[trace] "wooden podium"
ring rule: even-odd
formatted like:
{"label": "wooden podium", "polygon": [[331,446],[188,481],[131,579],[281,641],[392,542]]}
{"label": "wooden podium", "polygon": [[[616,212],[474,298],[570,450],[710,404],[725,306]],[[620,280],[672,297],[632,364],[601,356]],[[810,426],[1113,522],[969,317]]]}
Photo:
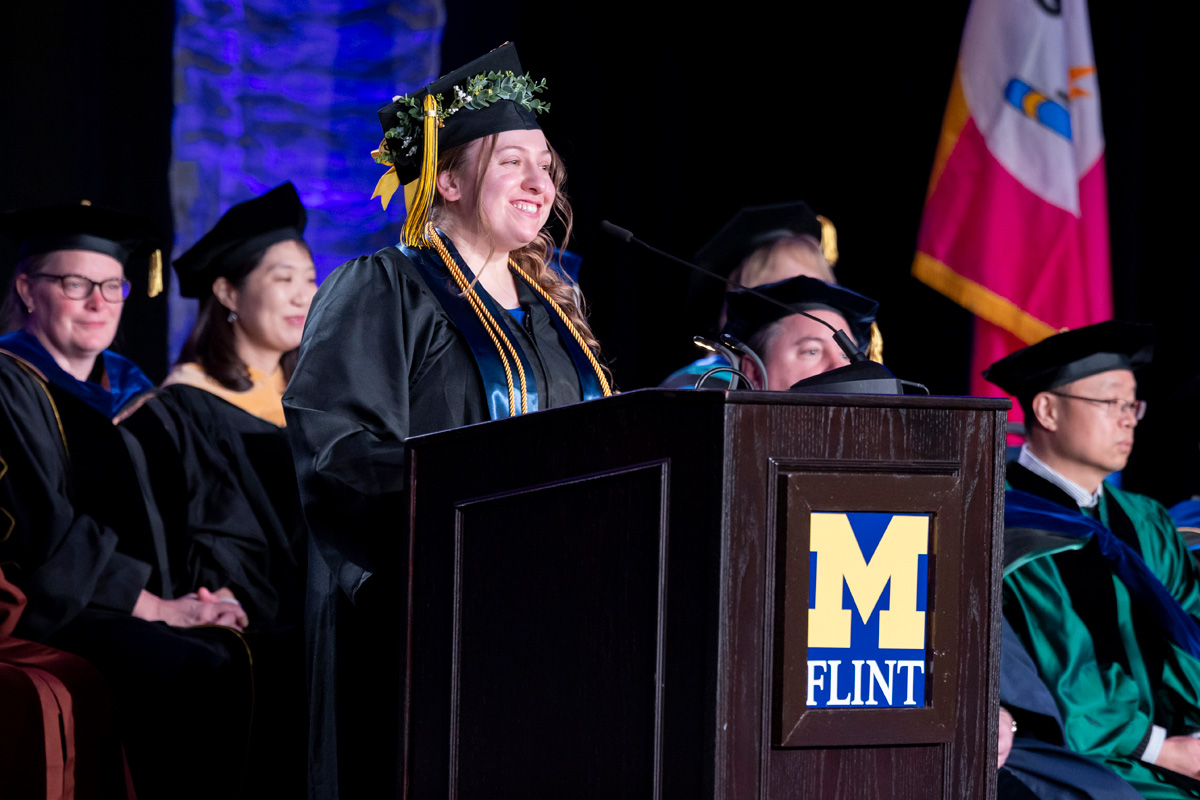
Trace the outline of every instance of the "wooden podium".
{"label": "wooden podium", "polygon": [[786,395],[781,393],[645,390],[590,403],[413,439],[406,775],[409,798],[989,798],[995,795],[1003,459],[1007,401],[969,398]]}

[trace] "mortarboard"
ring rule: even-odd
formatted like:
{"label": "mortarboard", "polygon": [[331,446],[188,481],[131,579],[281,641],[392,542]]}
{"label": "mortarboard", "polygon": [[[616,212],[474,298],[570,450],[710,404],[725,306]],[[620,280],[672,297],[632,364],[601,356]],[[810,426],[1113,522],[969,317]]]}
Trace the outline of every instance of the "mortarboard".
{"label": "mortarboard", "polygon": [[[163,236],[154,224],[144,217],[96,205],[83,199],[79,204],[18,210],[0,214],[0,232],[17,244],[19,261],[30,256],[64,250],[84,250],[101,253],[117,260],[137,279],[148,273],[148,295],[154,297],[163,290],[161,251]],[[147,267],[147,273],[141,271],[143,262]]]}
{"label": "mortarboard", "polygon": [[1027,400],[1037,394],[1089,376],[1116,369],[1134,370],[1149,363],[1153,354],[1153,329],[1151,325],[1114,321],[1107,321],[1053,335],[1037,343],[1017,351],[996,362],[983,372],[983,377],[1018,399]]}
{"label": "mortarboard", "polygon": [[[797,313],[821,309],[833,311],[845,319],[850,333],[860,348],[865,348],[872,338],[872,326],[878,310],[878,303],[872,299],[840,286],[829,284],[807,276],[799,276],[772,284],[756,287],[758,291],[790,307]],[[785,309],[745,291],[733,291],[728,294],[728,321],[724,331],[746,342],[763,328],[788,315]]]}
{"label": "mortarboard", "polygon": [[739,210],[717,233],[696,252],[694,259],[701,266],[727,276],[752,253],[762,247],[791,236],[810,235],[821,243],[824,255],[831,266],[837,261],[836,231],[828,219],[816,215],[805,202],[797,202],[745,207]]}
{"label": "mortarboard", "polygon": [[181,294],[186,297],[202,298],[210,294],[214,279],[222,276],[235,282],[248,271],[246,261],[248,257],[282,241],[302,240],[306,222],[306,211],[292,182],[286,182],[260,196],[230,207],[212,229],[174,262],[173,266],[179,278]]}

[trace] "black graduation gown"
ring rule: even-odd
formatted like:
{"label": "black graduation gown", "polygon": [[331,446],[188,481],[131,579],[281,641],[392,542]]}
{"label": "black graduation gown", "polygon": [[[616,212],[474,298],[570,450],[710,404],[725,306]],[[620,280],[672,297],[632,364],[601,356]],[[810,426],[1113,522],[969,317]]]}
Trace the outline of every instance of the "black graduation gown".
{"label": "black graduation gown", "polygon": [[156,502],[165,520],[175,592],[182,594],[200,587],[230,587],[251,619],[246,634],[254,654],[255,694],[255,726],[251,743],[247,795],[300,796],[303,790],[307,720],[304,683],[303,604],[304,578],[302,571],[307,546],[291,454],[285,430],[242,409],[212,393],[191,385],[175,384],[157,389],[121,425],[135,435],[145,452]]}
{"label": "black graduation gown", "polygon": [[121,424],[139,439],[151,468],[151,483],[168,532],[175,591],[182,594],[201,586],[210,588],[229,587],[241,601],[255,629],[302,623],[303,565],[307,547],[287,432],[198,387],[176,384],[159,389]]}
{"label": "black graduation gown", "polygon": [[137,442],[102,415],[13,358],[0,354],[0,505],[10,517],[0,525],[0,559],[7,577],[28,596],[28,605],[15,633],[84,657],[98,668],[112,688],[133,777],[140,798],[203,797],[229,792],[240,780],[253,691],[249,654],[240,636],[227,628],[179,629],[134,618],[130,613],[142,589],[171,599],[171,579],[161,523],[151,498]]}
{"label": "black graduation gown", "polygon": [[[310,798],[397,796],[403,745],[400,739],[407,558],[405,438],[489,420],[483,382],[469,345],[426,284],[420,270],[396,247],[345,264],[324,281],[310,310],[297,368],[283,399],[305,514],[311,535],[307,605],[310,682]],[[548,313],[531,289],[518,280],[519,299],[526,312],[524,325],[502,312],[512,340],[530,359],[542,409],[577,402],[583,395],[574,365]],[[437,254],[425,249],[414,257],[430,259],[445,274]]]}
{"label": "black graduation gown", "polygon": [[[115,427],[70,397],[65,420],[51,399],[51,386],[41,381],[27,365],[5,355],[0,355],[0,470],[0,505],[12,518],[0,521],[0,549],[0,560],[8,576],[30,600],[15,635],[44,642],[89,606],[129,613],[143,588],[161,590],[161,572],[152,583],[153,559],[131,555],[129,544],[120,542],[116,530],[93,515],[79,512],[75,495],[84,491],[95,501],[103,490],[88,492],[77,487],[67,450],[65,425],[84,420],[90,415],[109,425],[107,433],[119,440]],[[128,476],[134,468],[122,446],[113,456],[126,462],[112,469]],[[88,458],[92,451],[80,442],[76,458]],[[137,487],[136,482],[119,490],[125,500]],[[136,549],[145,557],[144,540]]]}

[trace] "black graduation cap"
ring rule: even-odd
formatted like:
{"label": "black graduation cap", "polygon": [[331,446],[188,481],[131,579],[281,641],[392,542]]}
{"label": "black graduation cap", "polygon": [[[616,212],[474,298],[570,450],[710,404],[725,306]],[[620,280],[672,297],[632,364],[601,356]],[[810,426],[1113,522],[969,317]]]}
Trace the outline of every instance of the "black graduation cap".
{"label": "black graduation cap", "polygon": [[292,182],[286,182],[260,196],[233,206],[224,214],[213,228],[174,262],[173,266],[179,278],[181,294],[186,297],[203,298],[211,293],[213,281],[219,276],[235,281],[253,267],[245,262],[248,257],[282,241],[302,239],[306,223],[306,211]]}
{"label": "black graduation cap", "polygon": [[538,129],[537,115],[549,110],[549,105],[534,96],[545,89],[545,81],[533,82],[523,71],[514,44],[507,43],[451,72],[412,94],[398,97],[377,112],[385,138],[373,155],[378,161],[392,166],[380,179],[371,197],[381,196],[384,208],[401,185],[414,184],[405,196],[409,206],[402,239],[407,246],[427,246],[424,235],[435,189],[436,167],[439,151],[461,145],[482,137],[511,130]]}
{"label": "black graduation cap", "polygon": [[[145,217],[95,205],[86,199],[77,204],[18,210],[0,214],[0,231],[18,246],[17,262],[30,256],[62,250],[86,250],[110,256],[120,262],[133,279],[138,280],[148,273],[148,293],[152,297],[163,291],[161,249],[164,237],[155,225]],[[140,269],[143,264],[148,266],[147,272]]]}
{"label": "black graduation cap", "polygon": [[[696,252],[694,259],[699,265],[727,276],[749,255],[759,248],[787,237],[807,234],[824,244],[822,221],[803,200],[786,203],[745,207],[739,210],[717,233]],[[836,261],[836,256],[829,261]]]}
{"label": "black graduation cap", "polygon": [[1115,321],[1108,321],[1057,334],[1015,352],[996,362],[983,372],[983,377],[1019,399],[1026,400],[1038,393],[1099,373],[1117,369],[1134,370],[1149,363],[1153,354],[1153,327],[1149,325]]}
{"label": "black graduation cap", "polygon": [[[782,303],[796,313],[822,309],[835,312],[846,320],[850,333],[860,348],[865,348],[871,339],[871,328],[878,310],[878,302],[851,290],[806,276],[798,276],[777,283],[756,287],[758,291]],[[724,331],[746,342],[763,328],[788,315],[788,310],[745,291],[733,291],[728,294],[728,321]]]}
{"label": "black graduation cap", "polygon": [[[491,134],[512,130],[526,130],[539,128],[536,111],[509,100],[499,100],[481,109],[463,108],[445,118],[438,132],[438,148],[445,150]],[[405,97],[422,106],[426,95],[443,95],[442,106],[451,105],[456,95],[455,87],[466,92],[470,79],[482,74],[511,72],[516,76],[525,76],[514,44],[508,43],[472,61]],[[421,174],[423,141],[419,122],[414,127],[417,135],[406,145],[394,139],[387,141],[400,184],[406,184],[417,179]],[[408,123],[411,119],[409,103],[396,101],[379,110],[378,116],[386,138],[389,131]]]}

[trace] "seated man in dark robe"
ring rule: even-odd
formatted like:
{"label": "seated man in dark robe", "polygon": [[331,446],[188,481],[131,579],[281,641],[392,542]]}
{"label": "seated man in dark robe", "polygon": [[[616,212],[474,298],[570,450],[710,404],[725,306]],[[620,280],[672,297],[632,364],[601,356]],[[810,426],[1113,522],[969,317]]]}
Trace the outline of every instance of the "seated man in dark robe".
{"label": "seated man in dark robe", "polygon": [[1133,445],[1134,431],[1147,406],[1136,398],[1134,370],[1151,360],[1151,330],[1146,326],[1107,322],[1050,337],[994,363],[984,376],[1018,398],[1025,411],[1029,441],[1007,471],[1004,612],[1060,711],[1067,746],[1112,768],[1146,797],[1200,797],[1200,741],[1191,735],[1200,729],[1200,585],[1191,560],[1165,509],[1153,500],[1116,489],[1104,477],[1123,468]]}
{"label": "seated man in dark robe", "polygon": [[864,351],[872,338],[872,328],[878,308],[876,301],[842,287],[802,276],[759,287],[758,291],[777,301],[772,303],[746,291],[730,292],[727,296],[727,320],[725,332],[747,344],[761,359],[761,364],[753,358],[741,358],[740,368],[755,389],[786,390],[798,381],[847,365],[851,359],[832,338],[835,330],[844,330],[859,350]]}

